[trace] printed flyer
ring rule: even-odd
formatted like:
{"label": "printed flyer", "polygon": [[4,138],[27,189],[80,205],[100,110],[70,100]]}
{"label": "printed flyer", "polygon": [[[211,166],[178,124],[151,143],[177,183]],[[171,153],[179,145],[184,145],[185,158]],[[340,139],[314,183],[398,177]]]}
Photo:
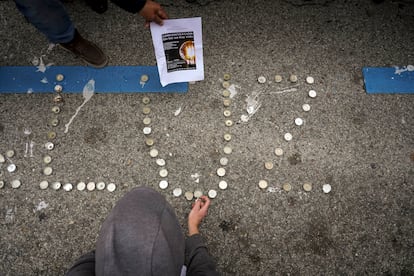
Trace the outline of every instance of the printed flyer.
{"label": "printed flyer", "polygon": [[163,27],[151,22],[151,31],[160,79],[162,86],[165,86],[171,83],[182,82],[197,81],[204,80],[203,48],[202,45],[202,34],[201,17],[195,18],[173,19],[164,20]]}

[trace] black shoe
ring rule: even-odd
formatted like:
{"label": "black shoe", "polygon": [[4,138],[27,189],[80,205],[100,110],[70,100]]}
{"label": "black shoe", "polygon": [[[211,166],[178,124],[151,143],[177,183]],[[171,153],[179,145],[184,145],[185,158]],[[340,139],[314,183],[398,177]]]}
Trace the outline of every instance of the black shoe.
{"label": "black shoe", "polygon": [[86,0],[86,3],[91,9],[99,14],[101,14],[108,10],[108,0]]}
{"label": "black shoe", "polygon": [[90,65],[97,68],[101,68],[106,66],[108,62],[108,58],[100,48],[95,44],[85,39],[79,34],[77,30],[75,30],[75,35],[72,41],[68,43],[60,43],[60,46],[69,51],[73,53],[81,58]]}

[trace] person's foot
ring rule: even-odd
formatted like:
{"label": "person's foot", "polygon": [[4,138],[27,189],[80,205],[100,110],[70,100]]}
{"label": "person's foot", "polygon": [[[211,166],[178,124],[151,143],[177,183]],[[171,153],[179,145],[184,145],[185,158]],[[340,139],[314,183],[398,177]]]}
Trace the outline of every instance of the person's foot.
{"label": "person's foot", "polygon": [[60,43],[61,47],[73,53],[77,56],[81,58],[90,65],[97,68],[101,68],[106,66],[108,62],[108,58],[100,48],[95,44],[85,39],[81,36],[77,30],[75,30],[75,35],[72,41],[65,43]]}

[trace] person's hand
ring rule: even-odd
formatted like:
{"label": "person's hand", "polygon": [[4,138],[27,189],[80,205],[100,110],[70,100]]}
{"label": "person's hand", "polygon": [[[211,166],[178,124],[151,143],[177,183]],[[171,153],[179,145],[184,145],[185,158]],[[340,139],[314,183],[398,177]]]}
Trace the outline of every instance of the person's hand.
{"label": "person's hand", "polygon": [[199,232],[199,226],[203,218],[207,215],[209,206],[210,204],[210,200],[207,196],[203,196],[196,200],[188,217],[189,236],[200,233]]}
{"label": "person's hand", "polygon": [[153,1],[149,0],[147,0],[144,6],[139,13],[142,17],[143,16],[146,21],[145,23],[145,27],[149,27],[150,22],[155,22],[160,25],[161,25],[163,24],[163,20],[168,18],[167,14],[161,6],[161,5]]}

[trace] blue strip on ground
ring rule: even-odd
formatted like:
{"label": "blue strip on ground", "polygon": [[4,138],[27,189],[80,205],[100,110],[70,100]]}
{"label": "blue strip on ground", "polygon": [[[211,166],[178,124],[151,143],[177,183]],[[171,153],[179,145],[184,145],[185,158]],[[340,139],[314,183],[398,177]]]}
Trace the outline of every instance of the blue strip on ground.
{"label": "blue strip on ground", "polygon": [[[0,66],[0,93],[28,93],[29,90],[33,93],[53,93],[55,85],[59,83],[63,86],[63,93],[82,93],[84,85],[91,79],[95,79],[95,92],[100,93],[145,93],[149,92],[168,93],[175,92],[180,93],[184,93],[188,91],[188,83],[175,83],[162,87],[160,81],[157,67],[153,66],[110,66],[100,69],[84,66],[54,66],[48,67],[44,73],[38,71],[37,67],[33,66]],[[140,83],[140,77],[144,74],[148,75],[149,78],[143,87]],[[56,74],[63,74],[65,79],[61,82],[56,82]],[[43,83],[42,80],[47,80],[47,83]]]}
{"label": "blue strip on ground", "polygon": [[400,73],[396,73],[396,68],[392,67],[387,68],[383,67],[363,67],[363,73],[366,92],[369,94],[374,94],[378,93],[387,94],[414,94],[414,71],[405,71]]}

